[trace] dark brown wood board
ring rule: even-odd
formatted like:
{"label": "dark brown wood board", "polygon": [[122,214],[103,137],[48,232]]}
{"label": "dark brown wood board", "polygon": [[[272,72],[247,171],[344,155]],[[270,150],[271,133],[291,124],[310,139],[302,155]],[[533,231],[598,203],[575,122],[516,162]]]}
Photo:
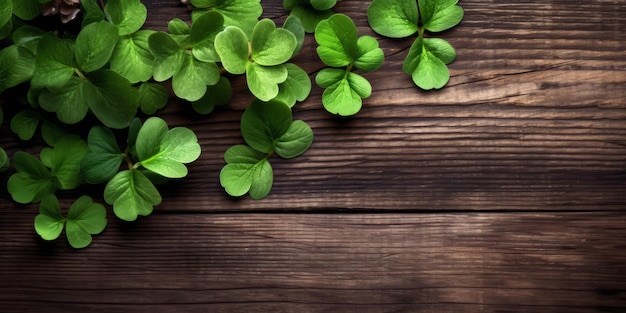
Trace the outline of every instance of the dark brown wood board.
{"label": "dark brown wood board", "polygon": [[[310,123],[316,136],[312,148],[302,156],[291,160],[271,159],[276,181],[269,197],[258,201],[228,197],[218,183],[225,149],[243,141],[238,129],[242,110],[251,99],[240,76],[233,79],[235,94],[233,104],[208,116],[195,115],[189,105],[172,97],[167,107],[156,114],[173,126],[186,126],[195,131],[203,147],[202,157],[189,166],[190,174],[186,179],[171,181],[161,189],[164,200],[152,215],[130,224],[117,221],[110,212],[108,228],[86,249],[75,251],[63,239],[50,243],[40,241],[32,228],[38,205],[16,205],[6,191],[7,172],[0,175],[0,312],[626,312],[626,35],[626,4],[621,1],[460,1],[466,16],[459,26],[440,35],[456,47],[457,59],[449,66],[452,77],[444,90],[421,92],[401,70],[411,39],[388,39],[375,34],[367,25],[366,10],[370,1],[343,0],[335,9],[353,18],[361,34],[376,36],[387,57],[381,70],[365,74],[375,89],[357,117],[335,118],[322,109],[320,88],[314,86],[310,98],[294,107],[294,117]],[[174,16],[189,21],[189,12],[175,0],[144,1],[150,14],[145,27],[163,31]],[[293,60],[312,76],[324,67],[315,54],[316,43],[309,34],[302,53]],[[9,129],[7,115],[0,131],[0,145],[11,155],[20,149],[37,154],[39,149],[19,140]],[[282,24],[287,15],[278,0],[263,1],[264,15]],[[101,200],[101,186],[60,194],[63,202],[85,192]]]}

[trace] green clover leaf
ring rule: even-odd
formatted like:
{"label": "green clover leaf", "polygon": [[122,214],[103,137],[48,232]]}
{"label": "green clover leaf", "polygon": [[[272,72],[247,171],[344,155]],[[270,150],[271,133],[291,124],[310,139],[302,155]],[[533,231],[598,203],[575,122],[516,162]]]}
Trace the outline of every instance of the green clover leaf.
{"label": "green clover leaf", "polygon": [[232,87],[230,81],[226,78],[222,76],[216,85],[208,86],[207,91],[204,96],[200,99],[192,103],[192,106],[195,111],[201,114],[207,114],[211,113],[216,106],[221,106],[226,105],[231,102],[232,96]]}
{"label": "green clover leaf", "polygon": [[100,70],[88,75],[83,86],[83,95],[86,102],[93,113],[105,126],[119,129],[127,127],[136,114],[139,103],[139,95],[137,90],[132,86],[128,80],[112,70]]}
{"label": "green clover leaf", "polygon": [[7,154],[6,154],[5,150],[0,147],[0,172],[4,172],[9,169],[10,165],[10,161]]}
{"label": "green clover leaf", "polygon": [[403,65],[403,69],[407,74],[411,74],[414,82],[417,86],[425,90],[442,88],[448,81],[450,76],[449,71],[446,65],[450,63],[455,59],[456,55],[454,48],[445,40],[437,38],[423,38],[419,37],[412,45]]}
{"label": "green clover leaf", "polygon": [[320,58],[326,65],[334,67],[341,67],[349,65],[357,56],[357,31],[356,26],[352,20],[347,16],[343,14],[336,14],[323,21],[318,24],[315,31],[315,39],[318,44],[317,51]]}
{"label": "green clover leaf", "polygon": [[87,25],[92,23],[97,22],[104,20],[104,13],[101,8],[97,1],[99,0],[82,0],[81,3],[83,10],[83,20],[81,26],[83,27]]}
{"label": "green clover leaf", "polygon": [[250,42],[251,50],[251,56],[255,63],[264,66],[275,66],[286,62],[292,57],[297,45],[297,41],[295,35],[289,30],[281,28],[277,28],[273,21],[269,19],[263,19],[256,24],[253,31]]}
{"label": "green clover leaf", "polygon": [[311,145],[314,137],[313,132],[309,125],[300,119],[292,122],[290,126],[284,134],[276,141],[275,148],[275,152],[281,157],[287,159],[293,158],[298,156],[305,152]]}
{"label": "green clover leaf", "polygon": [[168,32],[174,35],[190,35],[191,29],[191,27],[185,22],[179,18],[174,18],[168,22]]}
{"label": "green clover leaf", "polygon": [[153,77],[156,81],[161,82],[170,78],[179,71],[184,62],[185,52],[180,46],[169,34],[162,32],[156,32],[149,36],[148,43],[149,47],[154,57]]}
{"label": "green clover leaf", "polygon": [[105,21],[101,21],[87,25],[81,30],[76,39],[75,57],[77,63],[84,72],[92,72],[101,68],[108,62],[111,57],[119,36],[117,27]]}
{"label": "green clover leaf", "polygon": [[215,48],[214,43],[216,35],[223,29],[224,20],[223,15],[215,11],[210,11],[195,19],[189,31],[189,39],[191,43],[193,56],[199,60],[205,62],[219,62],[220,60]]}
{"label": "green clover leaf", "polygon": [[148,80],[152,77],[154,57],[149,49],[148,40],[149,36],[155,32],[144,29],[129,35],[120,36],[111,57],[110,64],[110,69],[118,73],[130,81],[130,83],[144,82]]}
{"label": "green clover leaf", "polygon": [[369,72],[377,70],[382,64],[384,60],[384,54],[383,50],[379,48],[378,41],[374,38],[370,36],[361,36],[357,42],[357,48],[356,57],[353,62],[354,66],[358,69]]}
{"label": "green clover leaf", "polygon": [[[312,1],[306,0],[283,0],[283,6],[286,10],[290,11],[290,16],[295,17],[299,19],[306,33],[313,33],[318,23],[328,18],[334,14],[331,8],[321,10],[317,9],[313,6]],[[315,1],[319,7],[324,7],[318,5],[325,0],[320,1]]]}
{"label": "green clover leaf", "polygon": [[142,111],[146,114],[151,115],[155,113],[160,109],[166,106],[169,100],[169,94],[167,90],[164,86],[158,84],[150,83],[142,83],[139,87],[138,91],[139,95],[139,105]]}
{"label": "green clover leaf", "polygon": [[296,47],[293,52],[292,57],[293,57],[299,53],[303,46],[305,38],[305,30],[303,24],[298,17],[289,15],[283,24],[283,28],[290,31],[295,36],[296,40]]}
{"label": "green clover leaf", "polygon": [[31,20],[37,17],[41,14],[41,6],[39,0],[12,0],[13,14],[23,20]]}
{"label": "green clover leaf", "polygon": [[173,75],[172,84],[172,88],[175,94],[180,98],[190,101],[196,101],[203,97],[206,92],[208,85],[214,85],[219,81],[220,75],[219,69],[214,62],[203,62],[198,60],[192,55],[186,54],[183,58],[183,62],[178,71]]}
{"label": "green clover leaf", "polygon": [[56,190],[61,188],[61,184],[57,178],[53,176],[48,168],[39,160],[33,156],[24,152],[18,151],[13,156],[13,163],[17,173],[13,174],[7,182],[7,188],[14,201],[21,203],[39,202],[45,195],[54,193]]}
{"label": "green clover leaf", "polygon": [[224,157],[227,165],[223,167],[220,173],[220,182],[229,195],[237,197],[242,196],[248,192],[253,199],[261,199],[267,196],[271,189],[273,182],[273,171],[268,159],[268,155],[244,145],[235,145],[227,150]]}
{"label": "green clover leaf", "polygon": [[57,198],[53,195],[47,195],[41,202],[39,210],[41,212],[35,217],[34,225],[36,232],[45,240],[52,240],[57,239],[65,226],[67,239],[69,243],[73,248],[78,249],[86,247],[92,242],[92,236],[101,233],[107,225],[106,214],[106,209],[101,204],[95,203],[89,196],[83,196],[76,200],[70,207],[66,218],[63,218]]}
{"label": "green clover leaf", "polygon": [[18,28],[14,31],[12,35],[12,39],[15,45],[20,46],[26,48],[35,55],[37,52],[37,48],[39,41],[47,34],[41,29],[30,25],[26,25]]}
{"label": "green clover leaf", "polygon": [[463,9],[457,5],[458,0],[421,0],[418,2],[421,21],[424,26],[424,28],[432,32],[440,32],[456,26],[463,19],[464,13]]}
{"label": "green clover leaf", "polygon": [[35,66],[31,83],[31,87],[38,88],[59,89],[65,86],[75,74],[76,66],[74,58],[75,52],[74,43],[69,40],[60,39],[54,36],[48,35],[40,39],[37,48],[37,54],[35,60]]}
{"label": "green clover leaf", "polygon": [[213,11],[218,12],[224,17],[224,26],[236,26],[243,30],[247,36],[251,35],[253,29],[263,11],[260,0],[191,0],[191,4],[198,9],[192,12],[192,21],[195,22],[201,15]]}
{"label": "green clover leaf", "polygon": [[285,103],[291,107],[298,101],[304,101],[309,95],[312,87],[311,84],[311,80],[308,75],[309,74],[293,63],[288,63],[284,65],[287,69],[288,74],[287,78],[283,83],[279,84],[279,94],[273,99]]}
{"label": "green clover leaf", "polygon": [[88,150],[87,144],[79,137],[75,135],[69,135],[58,140],[53,148],[43,148],[40,153],[41,162],[46,166],[51,169],[51,175],[57,178],[60,184],[60,189],[67,190],[77,188],[82,182],[82,176],[80,170],[81,161]]}
{"label": "green clover leaf", "polygon": [[165,121],[157,117],[152,117],[145,121],[137,136],[136,148],[138,157],[142,166],[147,169],[168,178],[180,178],[186,176],[188,171],[184,163],[189,163],[195,161],[200,155],[201,149],[196,136],[190,129],[183,127],[177,127],[169,130]]}
{"label": "green clover leaf", "polygon": [[361,108],[363,98],[368,98],[371,94],[371,85],[366,79],[358,74],[339,69],[326,68],[320,71],[316,77],[316,82],[321,88],[325,88],[322,97],[322,101],[325,108],[328,112],[342,116],[348,116],[356,114]]}
{"label": "green clover leaf", "polygon": [[24,140],[28,140],[32,138],[39,124],[41,117],[36,111],[29,109],[20,112],[13,116],[10,123],[10,127],[13,132],[17,134],[20,139]]}
{"label": "green clover leaf", "polygon": [[[414,0],[373,0],[367,11],[368,20],[371,27],[377,33],[390,38],[402,38],[410,36],[418,32],[418,25],[419,15],[417,2]],[[419,0],[421,2],[426,0]]]}
{"label": "green clover leaf", "polygon": [[95,184],[105,182],[111,179],[118,171],[125,155],[121,152],[114,135],[110,129],[102,126],[93,126],[88,135],[88,151],[84,156],[80,165],[80,169],[86,182]]}
{"label": "green clover leaf", "polygon": [[241,129],[242,135],[247,144],[254,149],[263,153],[274,153],[275,143],[289,128],[292,122],[292,115],[291,110],[288,106],[281,102],[273,101],[265,103],[260,101],[253,101],[244,112],[241,119]]}
{"label": "green clover leaf", "polygon": [[32,75],[34,74],[35,68],[34,64],[35,57],[28,49],[15,45],[0,50],[0,93],[7,89],[18,85],[31,79]]}
{"label": "green clover leaf", "polygon": [[143,25],[147,17],[147,8],[142,4],[140,0],[107,0],[105,8],[105,14],[110,22],[118,27],[119,33],[120,36],[132,34],[140,29]]}
{"label": "green clover leaf", "polygon": [[228,26],[215,37],[215,47],[225,70],[232,74],[241,74],[245,73],[249,54],[248,40],[245,33],[240,28],[232,26]]}
{"label": "green clover leaf", "polygon": [[276,97],[279,92],[279,84],[283,83],[288,78],[288,71],[285,65],[281,64],[273,66],[263,66],[259,64],[251,62],[248,62],[246,69],[246,79],[248,87],[254,96],[263,101],[268,101]]}
{"label": "green clover leaf", "polygon": [[75,124],[84,119],[89,110],[89,106],[85,99],[84,92],[84,87],[85,81],[76,76],[71,76],[68,82],[61,88],[56,91],[46,88],[41,91],[38,101],[41,108],[49,112],[55,112],[58,119],[62,122],[68,124]]}
{"label": "green clover leaf", "polygon": [[119,172],[106,184],[104,192],[104,198],[107,204],[112,205],[115,215],[119,218],[126,221],[135,221],[139,215],[146,216],[153,212],[153,207],[161,203],[162,199],[158,191],[151,181],[139,170],[134,169]]}

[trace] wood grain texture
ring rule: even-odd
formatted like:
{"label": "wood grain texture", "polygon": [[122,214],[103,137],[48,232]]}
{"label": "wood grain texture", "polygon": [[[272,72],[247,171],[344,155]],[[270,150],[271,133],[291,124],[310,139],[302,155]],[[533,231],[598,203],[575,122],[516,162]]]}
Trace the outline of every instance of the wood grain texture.
{"label": "wood grain texture", "polygon": [[87,250],[71,251],[63,240],[50,245],[36,241],[31,230],[32,216],[21,211],[3,213],[0,232],[3,265],[0,274],[0,300],[5,312],[305,312],[617,312],[626,307],[626,237],[622,226],[626,221],[625,213],[559,213],[411,214],[279,214],[156,214],[130,228],[118,229],[114,223]]}
{"label": "wood grain texture", "polygon": [[[186,126],[196,131],[203,150],[202,157],[191,165],[189,178],[171,181],[161,189],[164,200],[153,215],[131,224],[121,223],[110,214],[108,227],[88,249],[73,251],[64,240],[44,244],[31,229],[38,205],[16,205],[5,190],[9,173],[0,173],[0,312],[460,312],[626,312],[626,100],[626,6],[620,1],[496,1],[462,0],[466,16],[459,26],[440,35],[457,48],[457,60],[449,66],[452,76],[448,86],[438,91],[421,92],[400,69],[412,39],[384,39],[368,28],[365,11],[370,1],[342,0],[335,9],[354,18],[360,33],[375,36],[386,54],[385,64],[379,71],[365,74],[375,89],[357,117],[335,118],[322,109],[320,89],[314,86],[311,96],[294,109],[294,117],[310,123],[315,133],[314,145],[302,156],[292,160],[271,159],[276,179],[270,197],[260,201],[229,198],[218,184],[225,149],[243,142],[238,127],[242,111],[251,99],[242,77],[233,77],[235,96],[231,106],[204,117],[193,113],[189,105],[172,97],[168,106],[157,114],[173,126]],[[189,11],[176,0],[145,0],[150,15],[145,28],[163,30],[174,16],[189,21]],[[5,120],[0,130],[0,145],[11,155],[20,149],[37,154],[41,147],[22,142],[8,130],[10,114],[20,108],[4,101]],[[313,77],[324,67],[315,54],[315,41],[307,36],[303,53],[293,60]],[[101,201],[102,186],[89,186],[58,194],[65,205],[84,192]],[[281,23],[287,16],[278,0],[263,1],[265,16]]]}

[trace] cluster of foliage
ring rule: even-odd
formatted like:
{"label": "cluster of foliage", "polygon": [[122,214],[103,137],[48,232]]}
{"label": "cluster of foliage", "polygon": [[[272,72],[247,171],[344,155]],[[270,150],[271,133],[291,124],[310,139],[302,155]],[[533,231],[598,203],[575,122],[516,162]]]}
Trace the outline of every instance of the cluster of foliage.
{"label": "cluster of foliage", "polygon": [[[220,173],[220,183],[228,195],[238,197],[248,194],[255,200],[269,195],[274,179],[270,160],[274,155],[287,159],[302,155],[313,143],[313,131],[305,121],[293,120],[292,107],[308,98],[312,88],[310,75],[291,60],[300,53],[307,33],[315,33],[318,57],[327,66],[316,75],[315,82],[323,90],[323,107],[332,114],[348,117],[360,111],[363,99],[370,96],[372,88],[367,79],[354,71],[371,72],[383,64],[384,54],[373,36],[358,36],[356,24],[346,15],[333,13],[336,0],[285,0],[283,5],[292,12],[281,27],[263,17],[260,0],[191,0],[191,24],[175,17],[168,23],[166,33],[143,28],[148,12],[141,0],[0,0],[0,93],[12,104],[11,130],[22,140],[35,139],[38,128],[46,146],[37,155],[17,150],[11,157],[0,147],[0,172],[14,167],[6,185],[13,200],[20,204],[41,203],[34,224],[36,232],[45,240],[57,239],[65,229],[65,235],[72,248],[83,248],[91,243],[92,235],[101,233],[107,225],[106,207],[86,195],[79,196],[64,216],[57,195],[60,190],[74,190],[86,184],[100,185],[104,189],[101,196],[117,218],[128,222],[149,215],[162,200],[158,187],[169,179],[180,179],[188,175],[187,164],[199,159],[202,149],[194,132],[186,127],[169,128],[164,120],[154,115],[168,103],[170,93],[161,83],[169,81],[174,95],[187,102],[198,114],[209,114],[217,107],[229,104],[234,95],[229,78],[244,75],[250,93],[256,98],[243,112],[240,125],[244,144],[235,144],[224,153],[225,164]],[[367,12],[375,32],[392,37],[409,35],[409,20],[419,35],[404,64],[420,87],[441,87],[440,63],[450,63],[454,57],[454,50],[440,39],[424,38],[424,31],[442,31],[460,22],[456,1],[440,0],[422,0],[418,3],[413,0],[375,0]],[[74,29],[41,18],[60,11],[62,23],[74,23]],[[385,26],[402,20],[406,27]],[[5,118],[0,106],[0,123]],[[74,133],[87,127],[86,133]]]}

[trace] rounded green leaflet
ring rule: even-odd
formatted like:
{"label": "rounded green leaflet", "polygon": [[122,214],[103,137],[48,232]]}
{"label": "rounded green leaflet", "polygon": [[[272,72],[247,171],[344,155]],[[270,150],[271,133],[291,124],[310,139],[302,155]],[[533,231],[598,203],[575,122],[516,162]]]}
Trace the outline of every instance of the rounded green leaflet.
{"label": "rounded green leaflet", "polygon": [[0,172],[3,172],[9,169],[10,165],[10,162],[8,156],[5,151],[1,146],[0,149]]}
{"label": "rounded green leaflet", "polygon": [[243,138],[249,146],[258,151],[264,153],[273,153],[276,140],[282,136],[289,128],[292,122],[292,115],[291,110],[286,104],[277,101],[263,102],[257,100],[251,103],[244,112],[241,119],[241,130]]}
{"label": "rounded green leaflet", "polygon": [[132,83],[143,82],[152,78],[154,56],[152,54],[149,48],[148,37],[155,32],[147,30],[142,30],[132,34],[120,37],[114,50],[110,62],[110,68],[118,73],[127,79]]}
{"label": "rounded green leaflet", "polygon": [[89,110],[89,106],[85,99],[83,85],[84,87],[85,81],[76,76],[72,76],[62,89],[60,89],[56,92],[49,89],[43,89],[39,95],[38,102],[41,108],[49,112],[55,112],[58,120],[66,124],[75,124],[83,120]]}
{"label": "rounded green leaflet", "polygon": [[117,27],[105,21],[101,21],[87,25],[81,30],[76,39],[76,44],[75,55],[76,61],[82,70],[86,72],[92,72],[101,68],[109,61],[111,57],[119,36]]}
{"label": "rounded green leaflet", "polygon": [[283,102],[291,107],[295,105],[296,101],[304,101],[309,96],[311,89],[311,80],[308,75],[309,74],[293,63],[288,63],[284,65],[288,71],[288,76],[286,80],[279,85],[279,94],[273,99],[275,100]]}
{"label": "rounded green leaflet", "polygon": [[186,54],[182,65],[178,72],[173,76],[172,83],[172,88],[177,97],[190,101],[196,101],[203,97],[206,92],[208,85],[215,85],[219,80],[220,76],[219,69],[215,63],[211,62],[201,62],[191,55]]}
{"label": "rounded green leaflet", "polygon": [[331,9],[336,5],[337,1],[338,0],[310,0],[310,3],[313,8],[317,10],[326,10]]}
{"label": "rounded green leaflet", "polygon": [[13,163],[17,173],[15,173],[7,180],[7,188],[14,201],[21,203],[39,202],[45,195],[53,193],[61,187],[60,182],[54,178],[49,169],[44,166],[42,162],[26,152],[18,151],[13,156]]}
{"label": "rounded green leaflet", "polygon": [[283,28],[288,30],[294,34],[297,43],[292,55],[292,58],[299,53],[304,43],[305,37],[305,30],[303,25],[300,19],[297,16],[289,15],[283,24]]}
{"label": "rounded green leaflet", "polygon": [[192,54],[199,60],[205,62],[219,62],[220,60],[219,56],[216,51],[214,43],[216,35],[222,30],[224,21],[223,17],[219,12],[211,11],[202,15],[194,21],[190,31],[190,37],[189,37],[192,47]]}
{"label": "rounded green leaflet", "polygon": [[414,34],[418,31],[418,6],[416,0],[373,0],[367,11],[368,20],[369,24],[374,31],[384,36],[392,38],[402,38],[410,36]]}
{"label": "rounded green leaflet", "polygon": [[107,225],[106,214],[106,209],[100,203],[94,203],[92,199],[88,196],[82,196],[74,202],[69,209],[66,221],[66,234],[68,241],[72,247],[77,249],[86,247],[92,242],[92,235],[101,233]]}
{"label": "rounded green leaflet", "polygon": [[39,0],[12,0],[13,8],[13,14],[23,20],[31,20],[37,17],[41,14],[41,8]]}
{"label": "rounded green leaflet", "polygon": [[207,114],[211,113],[216,106],[221,106],[226,105],[231,102],[232,96],[232,87],[230,81],[226,78],[222,76],[216,85],[208,86],[207,91],[204,96],[200,99],[192,103],[192,106],[195,111],[201,114]]}
{"label": "rounded green leaflet", "polygon": [[315,32],[316,26],[322,21],[328,18],[333,15],[333,11],[329,9],[330,10],[314,10],[311,6],[304,4],[298,4],[291,9],[290,16],[295,16],[300,20],[306,33],[311,33]]}
{"label": "rounded green leaflet", "polygon": [[139,158],[142,166],[151,171],[169,178],[180,178],[187,175],[187,169],[183,163],[189,163],[194,161],[200,156],[201,148],[195,135],[190,129],[182,127],[178,127],[168,130],[164,120],[156,117],[152,117],[147,120],[139,131],[136,144],[137,152]]}
{"label": "rounded green leaflet", "polygon": [[42,198],[39,208],[39,213],[34,220],[34,227],[37,234],[41,236],[42,239],[47,240],[55,240],[60,236],[65,224],[65,219],[62,215],[58,200],[52,193]]}
{"label": "rounded green leaflet", "polygon": [[36,111],[29,109],[20,112],[15,115],[11,118],[10,127],[13,132],[17,134],[20,139],[24,140],[28,140],[32,138],[39,124],[41,117]]}
{"label": "rounded green leaflet", "polygon": [[272,66],[281,64],[286,62],[292,57],[297,45],[297,41],[295,36],[291,31],[281,28],[277,28],[273,21],[269,19],[263,19],[257,23],[253,31],[251,39],[251,55],[254,62],[264,66]]}
{"label": "rounded green leaflet", "polygon": [[418,2],[421,21],[426,29],[432,32],[440,32],[456,26],[463,18],[464,12],[460,6],[456,5],[459,0],[422,0]]}
{"label": "rounded green leaflet", "polygon": [[161,203],[162,199],[158,191],[151,181],[142,173],[137,169],[121,171],[106,184],[104,192],[104,198],[108,205],[113,205],[114,214],[119,218],[126,221],[135,221],[139,215],[146,216],[153,212],[153,207]]}
{"label": "rounded green leaflet", "polygon": [[302,120],[297,120],[292,122],[288,130],[276,142],[275,152],[280,156],[287,159],[297,157],[306,151],[312,144],[314,135],[310,126]]}
{"label": "rounded green leaflet", "polygon": [[169,99],[169,94],[167,89],[163,86],[159,84],[151,83],[146,82],[141,84],[138,89],[139,95],[139,104],[142,111],[146,114],[151,115],[155,113],[160,109],[166,106]]}
{"label": "rounded green leaflet", "polygon": [[118,27],[119,35],[126,35],[131,34],[139,30],[143,25],[147,17],[147,9],[144,4],[142,4],[140,0],[107,0],[105,8],[105,14],[110,22]]}
{"label": "rounded green leaflet", "polygon": [[108,181],[118,172],[124,157],[118,145],[115,137],[112,131],[108,128],[100,126],[93,126],[88,135],[88,152],[81,161],[81,171],[86,182],[91,183],[102,183]]}
{"label": "rounded green leaflet", "polygon": [[418,87],[427,90],[441,88],[448,82],[450,75],[446,64],[452,62],[456,56],[454,49],[447,41],[437,38],[426,38],[418,37],[411,47],[403,65],[403,69],[406,73],[411,74],[414,82]]}
{"label": "rounded green leaflet", "polygon": [[128,80],[112,70],[103,69],[88,75],[88,80],[84,80],[83,91],[83,96],[90,109],[94,114],[105,126],[119,129],[127,127],[135,116],[139,105],[139,97],[138,90],[133,87]]}
{"label": "rounded green leaflet", "polygon": [[248,63],[246,67],[246,82],[251,93],[257,98],[263,101],[270,101],[278,95],[279,91],[279,84],[284,82],[288,76],[288,72],[287,67],[283,64],[272,66],[265,66],[255,63]]}
{"label": "rounded green leaflet", "polygon": [[370,96],[371,92],[371,85],[365,78],[357,74],[338,69],[323,69],[316,77],[316,82],[320,87],[325,88],[322,97],[322,101],[325,108],[328,112],[342,116],[348,116],[353,115],[360,111],[362,104],[362,98],[366,98]]}
{"label": "rounded green leaflet", "polygon": [[13,9],[13,5],[12,0],[0,0],[0,27],[1,27],[8,23],[10,20],[12,16]]}
{"label": "rounded green leaflet", "polygon": [[347,16],[343,14],[335,14],[325,20],[320,22],[317,26],[315,32],[315,39],[318,44],[317,51],[320,58],[327,66],[338,67],[346,66],[351,63],[357,56],[357,30],[353,21]]}
{"label": "rounded green leaflet", "polygon": [[248,40],[245,33],[237,27],[229,26],[217,35],[215,39],[215,48],[219,56],[225,70],[232,74],[241,74],[245,73],[249,53]]}
{"label": "rounded green leaflet", "polygon": [[31,86],[35,88],[59,89],[64,88],[66,83],[75,75],[76,67],[74,59],[75,51],[75,46],[73,42],[69,40],[60,39],[54,36],[48,35],[40,39],[37,48],[37,54],[35,58],[35,66],[31,83]]}
{"label": "rounded green leaflet", "polygon": [[31,79],[35,69],[35,56],[26,48],[14,45],[5,48],[0,51],[0,93],[7,89],[18,85]]}
{"label": "rounded green leaflet", "polygon": [[226,151],[224,158],[227,164],[222,169],[220,173],[220,182],[229,195],[237,197],[245,195],[248,192],[253,199],[260,199],[266,197],[270,192],[273,182],[273,171],[271,165],[268,160],[268,155],[244,145],[235,145]]}
{"label": "rounded green leaflet", "polygon": [[378,41],[374,37],[368,36],[361,36],[357,42],[357,56],[354,62],[354,66],[358,69],[365,71],[373,71],[379,68],[382,64],[384,60],[384,54],[383,50],[379,48]]}

